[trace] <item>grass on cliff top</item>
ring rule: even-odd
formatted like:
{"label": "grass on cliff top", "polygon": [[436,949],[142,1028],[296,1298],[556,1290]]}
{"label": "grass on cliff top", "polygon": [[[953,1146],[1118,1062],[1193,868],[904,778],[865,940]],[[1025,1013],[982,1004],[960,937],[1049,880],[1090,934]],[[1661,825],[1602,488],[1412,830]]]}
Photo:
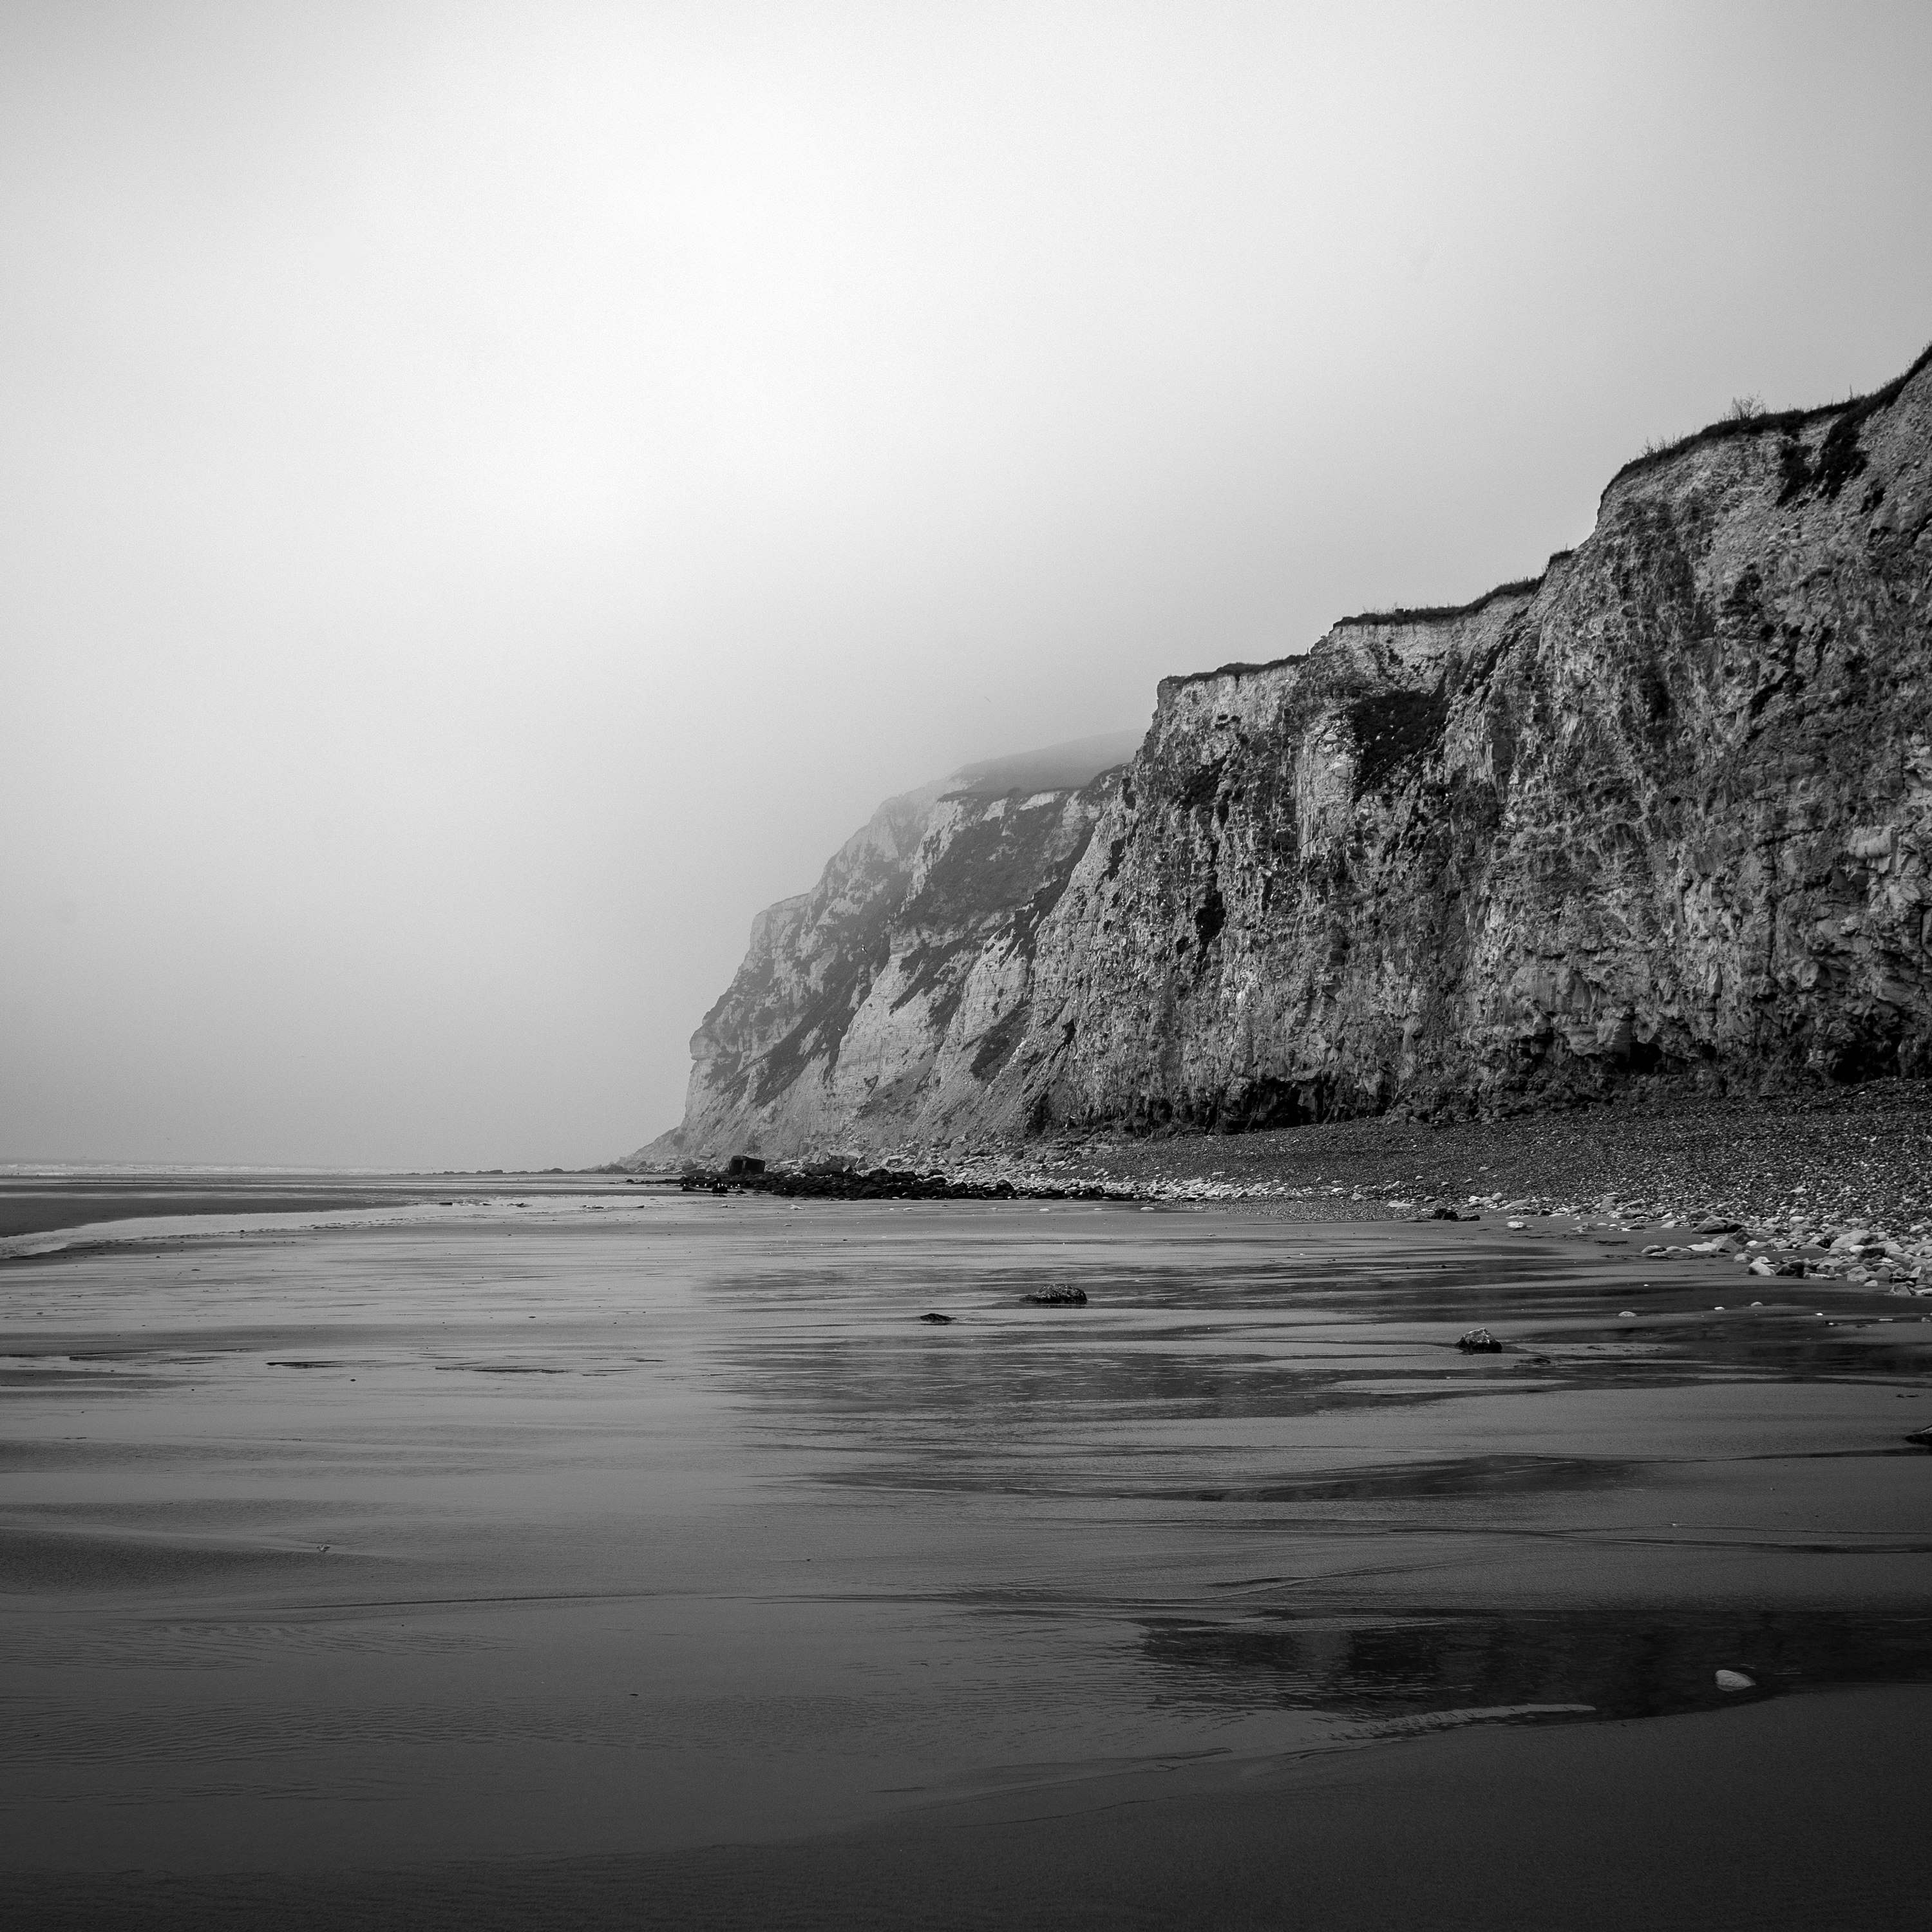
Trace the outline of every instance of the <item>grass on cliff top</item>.
{"label": "grass on cliff top", "polygon": [[1360,613],[1338,620],[1335,628],[1421,623],[1449,621],[1474,615],[1498,598],[1532,595],[1540,588],[1550,568],[1574,554],[1570,550],[1553,553],[1542,572],[1533,577],[1511,580],[1496,586],[1470,602],[1457,606],[1399,607],[1388,610]]}
{"label": "grass on cliff top", "polygon": [[[1552,553],[1541,574],[1498,584],[1466,603],[1454,606],[1400,607],[1389,610],[1359,613],[1337,620],[1332,628],[1446,622],[1474,615],[1499,598],[1530,596],[1540,588],[1549,569],[1574,554],[1568,549]],[[1207,670],[1178,675],[1162,680],[1163,684],[1180,685],[1227,676],[1238,676],[1271,670],[1305,656],[1307,653],[1294,653],[1263,662],[1232,662]]]}
{"label": "grass on cliff top", "polygon": [[1792,433],[1814,423],[1834,416],[1844,419],[1838,427],[1854,430],[1865,418],[1893,402],[1914,377],[1932,363],[1932,345],[1929,345],[1903,374],[1877,390],[1840,401],[1807,408],[1769,412],[1754,409],[1738,410],[1695,432],[1669,442],[1648,448],[1627,463],[1612,477],[1605,493],[1628,476],[1646,471],[1701,445],[1762,434]]}
{"label": "grass on cliff top", "polygon": [[[1839,418],[1833,435],[1849,441],[1863,421],[1894,400],[1914,377],[1932,364],[1932,345],[1929,345],[1907,369],[1892,381],[1866,394],[1806,409],[1767,412],[1753,406],[1741,408],[1689,436],[1648,448],[1618,470],[1605,487],[1605,494],[1625,478],[1663,464],[1700,445],[1762,434],[1788,433],[1828,418]],[[1334,628],[1450,622],[1474,615],[1499,598],[1532,595],[1540,588],[1550,569],[1574,554],[1567,549],[1552,554],[1541,574],[1498,584],[1468,603],[1453,606],[1406,607],[1360,613],[1338,620]],[[1209,670],[1163,680],[1163,684],[1181,685],[1226,676],[1238,676],[1275,670],[1306,653],[1294,653],[1263,662],[1232,662]],[[1850,474],[1850,465],[1840,464],[1839,470]]]}

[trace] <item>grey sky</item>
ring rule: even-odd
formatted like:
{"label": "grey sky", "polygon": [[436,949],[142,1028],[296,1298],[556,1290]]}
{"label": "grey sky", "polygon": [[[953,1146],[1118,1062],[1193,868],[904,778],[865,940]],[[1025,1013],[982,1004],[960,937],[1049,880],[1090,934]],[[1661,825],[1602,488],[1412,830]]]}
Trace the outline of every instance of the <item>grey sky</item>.
{"label": "grey sky", "polygon": [[1894,375],[1932,334],[1932,8],[1878,5],[1460,6],[821,4],[15,4],[0,8],[0,1154],[506,1166],[607,1157],[675,1120],[691,1029],[735,965],[754,910],[800,889],[879,799],[974,759],[1137,723],[1161,674],[1300,649],[1350,610],[1467,597],[1586,533],[1601,484],[1648,437],[1694,428],[1741,393],[1808,404]]}

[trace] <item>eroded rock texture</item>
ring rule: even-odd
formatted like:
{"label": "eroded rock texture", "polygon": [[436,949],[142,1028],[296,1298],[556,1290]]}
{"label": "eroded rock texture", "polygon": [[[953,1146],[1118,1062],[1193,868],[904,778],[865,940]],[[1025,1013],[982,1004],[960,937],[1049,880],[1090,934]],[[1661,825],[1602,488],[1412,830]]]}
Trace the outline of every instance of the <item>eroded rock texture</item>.
{"label": "eroded rock texture", "polygon": [[[1628,469],[1606,490],[1593,536],[1543,576],[1459,610],[1346,620],[1304,657],[1166,681],[1146,742],[1127,770],[1043,800],[934,801],[914,834],[871,828],[836,859],[818,892],[767,914],[740,979],[698,1036],[686,1138],[776,1137],[778,1148],[1013,1132],[1089,1119],[1247,1125],[1380,1110],[1513,1107],[1663,1077],[1735,1085],[1932,1072],[1932,370],[1924,362],[1866,404],[1721,428]],[[908,862],[906,892],[862,884]]]}
{"label": "eroded rock texture", "polygon": [[682,1127],[640,1151],[640,1159],[705,1159],[745,1148],[776,1154],[947,1135],[983,1102],[986,1073],[1010,1053],[1026,1025],[1040,922],[1060,898],[1110,791],[1095,776],[1130,758],[1135,738],[1091,739],[976,767],[888,802],[833,857],[814,890],[772,906],[754,920],[746,962],[692,1041],[694,1062]]}

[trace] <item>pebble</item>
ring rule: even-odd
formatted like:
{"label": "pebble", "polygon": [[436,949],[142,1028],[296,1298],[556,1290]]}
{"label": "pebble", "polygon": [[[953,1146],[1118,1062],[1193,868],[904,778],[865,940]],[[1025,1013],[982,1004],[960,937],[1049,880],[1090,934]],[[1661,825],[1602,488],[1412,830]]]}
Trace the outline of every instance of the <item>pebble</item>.
{"label": "pebble", "polygon": [[1715,1684],[1720,1690],[1733,1693],[1750,1690],[1756,1688],[1755,1680],[1747,1673],[1726,1668],[1720,1668],[1715,1672]]}
{"label": "pebble", "polygon": [[1932,1276],[1932,1081],[1887,1080],[1844,1089],[1806,1089],[1766,1099],[1709,1097],[1659,1088],[1653,1100],[1482,1120],[1404,1121],[1393,1115],[1241,1134],[1141,1137],[1083,1132],[965,1163],[1062,1174],[1077,1168],[1136,1192],[1168,1198],[1243,1198],[1291,1218],[1364,1218],[1452,1202],[1521,1217],[1561,1206],[1573,1216],[1685,1230],[1680,1239],[1704,1239],[1744,1226],[1782,1247],[1807,1234],[1820,1243],[1858,1234],[1874,1242],[1888,1235]]}

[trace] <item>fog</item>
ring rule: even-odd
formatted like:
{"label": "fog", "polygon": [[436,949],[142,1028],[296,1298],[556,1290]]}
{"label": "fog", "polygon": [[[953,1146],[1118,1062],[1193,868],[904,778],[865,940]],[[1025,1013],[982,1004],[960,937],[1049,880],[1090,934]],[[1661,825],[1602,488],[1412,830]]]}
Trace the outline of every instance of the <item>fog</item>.
{"label": "fog", "polygon": [[730,976],[758,908],[802,889],[879,800],[974,760],[1145,722],[1161,675],[1302,650],[1346,611],[1469,597],[1587,534],[1602,484],[1648,439],[1694,429],[1741,394],[1809,404],[1889,379],[1932,337],[1932,14],[1923,7],[904,4],[15,4],[0,12],[0,691],[1,1156],[488,1167],[606,1160],[676,1121],[692,1028]]}

